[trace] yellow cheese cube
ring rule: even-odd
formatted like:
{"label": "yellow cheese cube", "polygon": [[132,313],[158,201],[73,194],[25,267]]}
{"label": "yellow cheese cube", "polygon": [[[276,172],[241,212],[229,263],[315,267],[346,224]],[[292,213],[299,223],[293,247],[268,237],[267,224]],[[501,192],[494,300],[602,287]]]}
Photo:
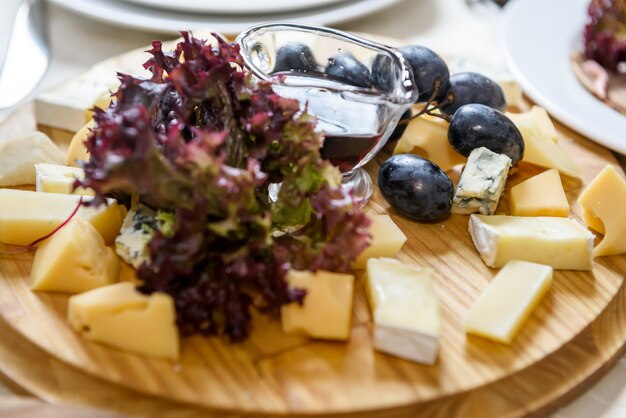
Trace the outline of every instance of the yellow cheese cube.
{"label": "yellow cheese cube", "polygon": [[389,215],[374,215],[370,217],[372,221],[369,231],[372,236],[372,240],[370,244],[358,257],[352,265],[352,269],[364,269],[369,258],[378,257],[393,257],[399,252],[404,244],[408,239],[393,221]]}
{"label": "yellow cheese cube", "polygon": [[35,164],[36,182],[36,192],[69,194],[94,195],[93,190],[80,187],[73,191],[73,187],[75,180],[84,178],[84,172],[81,168],[52,164]]}
{"label": "yellow cheese cube", "polygon": [[513,260],[504,266],[489,285],[478,298],[464,319],[464,325],[467,332],[485,337],[503,343],[511,343],[525,321],[536,308],[549,289],[552,281],[553,273],[552,267],[523,261]]}
{"label": "yellow cheese cube", "polygon": [[408,265],[394,259],[381,258],[368,260],[366,289],[374,323],[374,348],[382,352],[425,364],[434,364],[439,350],[438,340],[441,330],[441,323],[438,299],[434,289],[430,270]]}
{"label": "yellow cheese cube", "polygon": [[510,193],[510,198],[509,203],[511,214],[515,216],[546,216],[567,217],[570,211],[570,207],[562,185],[559,173],[557,169],[552,169],[546,171],[512,187]]}
{"label": "yellow cheese cube", "polygon": [[524,217],[497,215],[492,216],[476,215],[470,215],[469,231],[474,244],[487,266],[498,268],[515,259],[549,265],[556,269],[575,270],[592,270],[594,235],[575,220],[556,217]]}
{"label": "yellow cheese cube", "polygon": [[68,310],[68,319],[71,326],[89,340],[150,357],[172,360],[177,360],[179,356],[179,339],[173,298],[165,293],[154,293],[148,296],[138,292],[132,282],[122,282],[73,296],[69,299]]}
{"label": "yellow cheese cube", "polygon": [[542,167],[558,169],[560,172],[579,179],[581,171],[578,166],[557,144],[559,137],[557,132],[547,112],[542,107],[534,106],[530,111],[523,113],[507,113],[507,115],[519,129],[523,137],[525,144],[525,148],[523,161],[538,165]]}
{"label": "yellow cheese cube", "polygon": [[409,123],[405,132],[394,149],[394,154],[405,153],[413,153],[419,155],[428,159],[439,166],[442,170],[447,171],[456,165],[463,164],[467,159],[455,151],[451,147],[447,137],[448,123],[442,119],[426,115],[422,115]]}
{"label": "yellow cheese cube", "polygon": [[112,249],[105,246],[104,240],[95,228],[86,220],[79,218],[74,218],[54,235],[39,246],[34,257],[31,273],[32,286],[33,290],[73,293],[79,293],[116,282],[119,276],[120,264],[118,257]]}
{"label": "yellow cheese cube", "polygon": [[322,271],[312,272],[291,270],[287,276],[287,281],[290,287],[306,289],[307,293],[302,306],[294,303],[281,307],[282,325],[284,333],[296,333],[305,334],[315,338],[337,340],[345,340],[349,339],[354,282],[354,275]]}
{"label": "yellow cheese cube", "polygon": [[91,129],[95,126],[93,119],[85,124],[82,128],[78,130],[72,139],[68,149],[66,160],[67,165],[70,166],[78,167],[77,161],[87,161],[90,157],[86,147],[85,142],[90,133]]}
{"label": "yellow cheese cube", "polygon": [[579,197],[578,201],[583,209],[583,219],[587,225],[604,234],[604,239],[594,248],[594,256],[616,255],[626,253],[626,216],[624,212],[626,205],[626,181],[613,166],[607,165],[584,190]]}
{"label": "yellow cheese cube", "polygon": [[[0,189],[0,242],[16,245],[27,245],[40,238],[50,233],[67,219],[75,209],[81,196],[49,193],[41,193],[10,189]],[[103,237],[107,245],[113,244],[123,221],[117,201],[110,199],[107,206],[102,206],[95,208],[81,206],[76,215],[90,222]],[[92,197],[83,197],[83,201],[88,201]]]}

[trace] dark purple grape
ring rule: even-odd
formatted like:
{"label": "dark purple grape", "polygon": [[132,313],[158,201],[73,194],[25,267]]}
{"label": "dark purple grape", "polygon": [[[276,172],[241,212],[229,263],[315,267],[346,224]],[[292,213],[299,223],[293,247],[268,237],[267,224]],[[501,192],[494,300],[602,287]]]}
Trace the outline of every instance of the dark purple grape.
{"label": "dark purple grape", "polygon": [[308,46],[300,43],[289,43],[280,47],[276,55],[276,62],[274,66],[273,72],[288,71],[316,71],[318,66],[311,50]]}
{"label": "dark purple grape", "polygon": [[355,86],[369,88],[373,86],[370,69],[358,60],[349,52],[344,52],[329,59],[325,71],[328,75]]}
{"label": "dark purple grape", "polygon": [[462,155],[467,156],[476,148],[485,147],[496,153],[504,154],[510,157],[512,161],[512,165],[516,165],[523,157],[525,145],[522,135],[513,122],[502,112],[482,104],[467,104],[458,109],[453,116],[448,129],[448,138],[452,147]]}
{"label": "dark purple grape", "polygon": [[447,217],[451,208],[454,191],[453,183],[443,170],[427,159],[411,154],[396,154],[383,163],[378,174],[378,185],[382,195],[392,208],[402,215],[421,221],[427,222],[440,221]]}
{"label": "dark purple grape", "polygon": [[372,67],[372,81],[375,88],[380,91],[385,92],[392,92],[394,85],[394,80],[395,76],[392,72],[392,60],[389,56],[378,54],[375,58]]}
{"label": "dark purple grape", "polygon": [[475,103],[482,104],[501,111],[506,110],[506,101],[503,90],[496,82],[481,74],[473,72],[464,72],[455,74],[450,77],[449,84],[446,94],[446,100],[451,102],[441,107],[441,111],[449,115],[453,114],[463,105]]}
{"label": "dark purple grape", "polygon": [[437,98],[443,97],[447,87],[450,76],[448,68],[444,60],[437,54],[428,48],[418,45],[412,45],[399,48],[398,50],[408,62],[412,69],[415,83],[419,93],[418,102],[422,101],[426,101],[433,95],[433,91],[435,80],[439,79],[441,82],[441,92]]}

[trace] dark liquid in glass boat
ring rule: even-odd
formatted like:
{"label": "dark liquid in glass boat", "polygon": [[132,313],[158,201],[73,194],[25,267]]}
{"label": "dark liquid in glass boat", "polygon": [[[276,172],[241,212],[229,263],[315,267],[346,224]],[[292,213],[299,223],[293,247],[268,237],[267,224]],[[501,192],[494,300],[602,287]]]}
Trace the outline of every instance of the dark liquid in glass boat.
{"label": "dark liquid in glass boat", "polygon": [[342,172],[348,172],[354,169],[360,162],[364,160],[368,153],[375,149],[383,135],[371,136],[339,136],[325,135],[324,144],[321,150],[321,156],[335,166]]}
{"label": "dark liquid in glass boat", "polygon": [[324,143],[320,154],[345,173],[353,170],[361,164],[369,153],[378,149],[391,113],[396,111],[395,106],[382,99],[379,94],[355,87],[346,89],[345,81],[321,73],[301,72],[280,72],[272,75],[284,77],[283,83],[274,85],[274,90],[282,96],[297,99],[309,112],[318,118],[318,128],[325,133]]}

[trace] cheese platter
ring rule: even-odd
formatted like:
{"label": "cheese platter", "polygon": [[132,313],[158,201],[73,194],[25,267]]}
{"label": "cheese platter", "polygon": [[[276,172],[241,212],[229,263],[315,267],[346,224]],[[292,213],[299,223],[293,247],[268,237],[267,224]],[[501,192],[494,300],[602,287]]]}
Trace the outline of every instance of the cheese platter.
{"label": "cheese platter", "polygon": [[[439,299],[441,318],[438,355],[421,365],[397,357],[402,350],[416,352],[401,345],[407,341],[388,332],[377,338],[379,320],[373,320],[378,304],[371,302],[374,265],[366,273],[356,269],[348,342],[329,342],[283,332],[280,321],[255,314],[249,339],[236,345],[223,338],[194,336],[181,339],[180,358],[174,362],[152,359],[90,342],[79,335],[68,323],[68,296],[54,293],[33,292],[29,280],[33,254],[29,252],[0,257],[0,313],[15,330],[49,354],[85,373],[136,391],[215,410],[254,414],[370,414],[402,407],[441,403],[447,398],[468,393],[523,373],[563,350],[606,312],[621,290],[626,263],[625,256],[597,257],[592,262],[592,270],[555,269],[549,291],[539,305],[510,345],[503,345],[466,333],[464,324],[468,310],[499,273],[484,264],[468,230],[470,217],[455,213],[442,222],[420,223],[402,216],[391,208],[377,188],[364,210],[371,215],[380,215],[391,224],[381,228],[383,237],[399,230],[407,239],[396,258],[405,266],[429,272],[434,294]],[[558,148],[580,168],[579,177],[562,175],[564,193],[572,207],[570,218],[585,220],[585,215],[576,202],[580,194],[606,165],[615,166],[618,177],[623,174],[610,152],[577,138],[564,139],[559,135]],[[516,172],[509,176],[495,215],[511,215],[508,190],[546,170],[523,160]],[[122,262],[121,281],[137,281],[134,269]],[[458,165],[447,171],[456,185],[462,176]],[[374,179],[378,176],[379,165],[375,161],[366,167]],[[427,154],[428,145],[410,150]],[[392,355],[384,354],[385,343],[390,346]],[[141,61],[137,53],[132,53],[133,62]],[[538,156],[541,148],[537,146],[532,155]],[[581,244],[583,253],[588,246]]]}

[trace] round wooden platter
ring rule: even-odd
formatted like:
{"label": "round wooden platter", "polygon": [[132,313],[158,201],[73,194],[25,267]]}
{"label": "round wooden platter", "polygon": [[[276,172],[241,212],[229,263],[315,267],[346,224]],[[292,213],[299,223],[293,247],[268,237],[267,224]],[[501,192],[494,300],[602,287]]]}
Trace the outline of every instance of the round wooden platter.
{"label": "round wooden platter", "polygon": [[[416,418],[427,417],[457,418],[478,417],[503,417],[542,416],[551,412],[584,390],[610,367],[623,351],[626,334],[626,288],[622,286],[619,293],[607,308],[593,323],[563,348],[528,368],[509,377],[477,389],[431,402],[405,406],[386,410],[384,414],[377,411],[367,414],[351,414],[343,416],[398,417]],[[196,417],[225,417],[223,413],[215,413],[197,406],[169,401],[162,398],[145,395],[99,379],[70,366],[33,344],[4,320],[0,318],[0,369],[7,378],[48,403],[38,403],[26,398],[0,398],[0,415],[10,417],[33,416],[33,411],[37,411],[37,416],[55,417],[80,416],[85,418],[118,417],[118,415],[106,414],[103,410],[135,417],[175,418]],[[243,414],[227,414],[233,418]],[[53,405],[72,406],[71,409]],[[99,409],[84,409],[85,406]]]}
{"label": "round wooden platter", "polygon": [[[220,411],[251,414],[351,414],[376,416],[383,411],[413,411],[443,406],[451,399],[467,396],[498,384],[517,380],[519,386],[544,388],[550,374],[561,377],[567,373],[549,368],[530,375],[540,364],[559,364],[555,356],[571,351],[570,358],[590,372],[576,375],[582,382],[598,370],[622,348],[626,337],[618,333],[614,336],[602,324],[617,321],[615,309],[606,309],[611,302],[623,310],[622,298],[615,299],[622,286],[626,256],[597,258],[593,272],[557,271],[553,287],[510,347],[465,335],[460,322],[468,308],[497,272],[484,266],[467,233],[467,216],[453,216],[445,222],[436,224],[419,224],[391,213],[394,220],[409,238],[398,259],[434,269],[444,322],[440,356],[435,366],[423,366],[374,352],[370,337],[371,319],[364,295],[362,274],[358,272],[351,339],[346,343],[314,341],[302,337],[283,335],[278,322],[256,315],[253,335],[247,342],[234,346],[219,338],[194,337],[183,340],[180,364],[151,360],[88,342],[72,331],[66,321],[67,296],[32,292],[27,285],[32,254],[0,256],[0,315],[27,340],[65,363],[105,381],[144,393]],[[567,135],[562,144],[584,169],[582,182],[565,178],[564,184],[576,218],[579,208],[574,204],[578,193],[605,164],[617,164],[610,152],[562,129]],[[614,352],[600,350],[586,338],[581,338],[592,324],[613,340]],[[523,164],[509,181],[508,187],[543,170]],[[377,191],[366,209],[372,213],[389,213],[388,207]],[[587,348],[598,362],[580,362],[575,355]],[[548,391],[529,391],[536,394],[538,406],[544,406]],[[499,208],[499,213],[507,213],[506,197]],[[577,386],[574,382],[559,385],[569,390]],[[127,267],[124,277],[132,280],[132,270]],[[368,169],[374,175],[378,168],[373,162]]]}

